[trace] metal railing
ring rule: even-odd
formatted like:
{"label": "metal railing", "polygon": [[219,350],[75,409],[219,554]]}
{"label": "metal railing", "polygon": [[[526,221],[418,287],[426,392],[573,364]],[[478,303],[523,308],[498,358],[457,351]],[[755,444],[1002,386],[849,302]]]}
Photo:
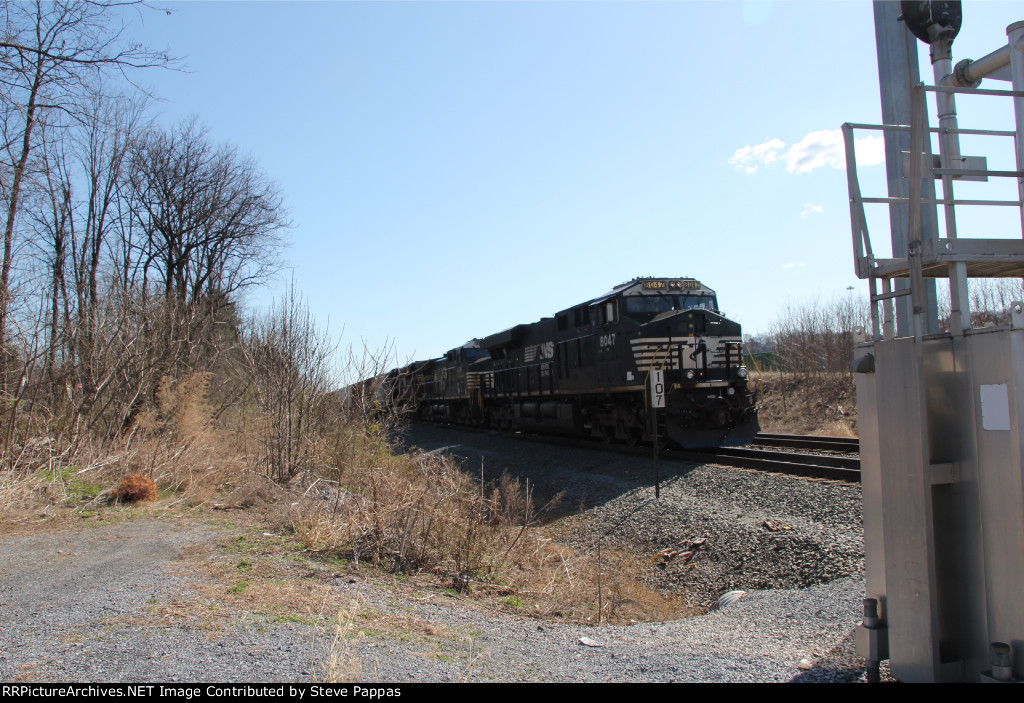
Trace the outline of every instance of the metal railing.
{"label": "metal railing", "polygon": [[[986,181],[990,178],[1017,178],[1019,194],[1024,190],[1024,170],[990,170],[983,158],[959,156],[959,135],[1013,138],[1015,151],[1019,156],[1022,146],[1016,131],[930,127],[925,96],[928,92],[1024,98],[1024,92],[917,84],[911,89],[912,125],[880,125],[849,123],[842,126],[844,140],[856,276],[869,280],[872,332],[876,340],[894,338],[894,298],[911,296],[915,336],[920,337],[926,326],[926,315],[938,312],[928,310],[924,278],[948,278],[950,287],[950,332],[958,334],[971,325],[967,286],[967,278],[1024,277],[1024,204],[1022,200],[958,199],[953,192],[956,180]],[[909,161],[910,197],[865,197],[861,192],[856,161],[855,130],[872,130],[887,133],[910,132],[910,154],[905,153],[904,167]],[[957,206],[1017,207],[1021,213],[1021,239],[957,238],[955,210]],[[906,253],[894,252],[892,258],[876,258],[872,247],[865,210],[865,204],[906,205],[910,209]],[[936,238],[925,236],[921,206],[933,208],[943,207],[945,236]],[[942,186],[942,197],[924,197],[924,178],[939,180]],[[931,152],[931,138],[924,139],[926,134],[939,136],[940,155]],[[894,287],[892,279],[909,279],[910,287]],[[959,164],[950,164],[949,153],[956,154]]]}

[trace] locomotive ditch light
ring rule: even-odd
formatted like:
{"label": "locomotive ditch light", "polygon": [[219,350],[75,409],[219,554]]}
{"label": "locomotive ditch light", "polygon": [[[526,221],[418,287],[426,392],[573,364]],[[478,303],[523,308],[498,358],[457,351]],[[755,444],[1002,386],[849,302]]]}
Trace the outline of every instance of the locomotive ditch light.
{"label": "locomotive ditch light", "polygon": [[962,20],[962,8],[960,0],[937,0],[933,1],[907,0],[901,0],[901,18],[913,35],[926,44],[930,44],[937,39],[944,36],[950,40],[956,37],[961,28]]}

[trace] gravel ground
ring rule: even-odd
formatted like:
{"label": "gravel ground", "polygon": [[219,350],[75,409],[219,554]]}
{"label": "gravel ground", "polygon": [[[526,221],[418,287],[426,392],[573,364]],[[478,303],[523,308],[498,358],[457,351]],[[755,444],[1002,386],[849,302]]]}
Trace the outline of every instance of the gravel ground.
{"label": "gravel ground", "polygon": [[[192,577],[175,573],[174,564],[181,561],[183,548],[214,539],[220,531],[196,521],[171,526],[166,521],[130,520],[122,523],[0,539],[3,562],[0,566],[0,679],[6,681],[94,682],[295,680],[312,672],[308,628],[293,626],[259,633],[259,628],[240,626],[226,638],[209,638],[210,629],[164,619],[150,607],[181,589],[190,590]],[[264,666],[270,653],[276,665],[271,673]]]}
{"label": "gravel ground", "polygon": [[[333,571],[331,565],[288,558],[278,536],[232,520],[204,516],[158,520],[144,510],[117,522],[26,533],[24,529],[5,529],[0,541],[0,678],[5,681],[310,681],[328,676],[332,631],[329,614],[346,609],[365,636],[346,636],[336,642],[334,670],[370,681],[746,682],[859,680],[864,672],[852,652],[852,630],[859,620],[863,585],[859,487],[663,460],[661,498],[654,501],[650,460],[431,427],[410,429],[406,442],[429,451],[444,449],[464,458],[467,468],[493,477],[506,470],[531,481],[541,498],[567,488],[563,534],[586,549],[604,534],[602,543],[648,555],[688,539],[706,539],[691,568],[673,563],[651,575],[652,587],[685,594],[692,607],[705,609],[724,592],[740,589],[748,593],[736,602],[708,614],[670,622],[595,627],[543,621],[488,609],[483,604],[397,582],[381,583]],[[767,519],[789,528],[771,532],[764,524]]]}

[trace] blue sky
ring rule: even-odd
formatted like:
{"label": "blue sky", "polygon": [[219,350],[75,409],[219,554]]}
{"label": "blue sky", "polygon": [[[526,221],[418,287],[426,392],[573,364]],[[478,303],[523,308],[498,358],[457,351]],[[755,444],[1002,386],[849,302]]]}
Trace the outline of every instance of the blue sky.
{"label": "blue sky", "polygon": [[[842,122],[880,122],[872,7],[863,2],[195,2],[160,4],[161,10],[129,15],[131,37],[181,57],[187,71],[148,72],[143,80],[160,99],[154,110],[165,124],[196,114],[216,141],[230,142],[254,158],[284,192],[294,224],[285,272],[270,291],[250,294],[249,303],[259,307],[286,286],[291,273],[316,316],[347,344],[394,345],[399,359],[433,357],[470,339],[549,315],[637,276],[692,276],[718,291],[721,307],[750,333],[765,332],[786,305],[867,290],[853,275],[845,170],[835,141]],[[1020,2],[968,2],[953,59],[978,58],[1005,43],[1005,27],[1024,16]],[[1010,129],[1009,103],[996,110],[961,111],[971,126]],[[883,166],[865,164],[861,174],[867,184],[882,182]],[[857,153],[867,163],[879,149],[868,140]],[[919,45],[923,74],[930,81],[927,46]],[[876,226],[877,242],[888,237]]]}

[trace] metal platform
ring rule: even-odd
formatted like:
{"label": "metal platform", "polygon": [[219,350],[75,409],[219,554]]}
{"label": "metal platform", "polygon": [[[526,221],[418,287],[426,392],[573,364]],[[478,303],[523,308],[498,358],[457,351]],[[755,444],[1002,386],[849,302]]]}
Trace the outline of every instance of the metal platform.
{"label": "metal platform", "polygon": [[[967,278],[1024,278],[1024,241],[1001,239],[943,239],[921,241],[921,275],[926,278],[949,278],[951,274],[950,264],[962,262],[966,265],[965,273]],[[872,259],[866,263],[870,268],[872,278],[909,278],[913,274],[909,259]]]}

